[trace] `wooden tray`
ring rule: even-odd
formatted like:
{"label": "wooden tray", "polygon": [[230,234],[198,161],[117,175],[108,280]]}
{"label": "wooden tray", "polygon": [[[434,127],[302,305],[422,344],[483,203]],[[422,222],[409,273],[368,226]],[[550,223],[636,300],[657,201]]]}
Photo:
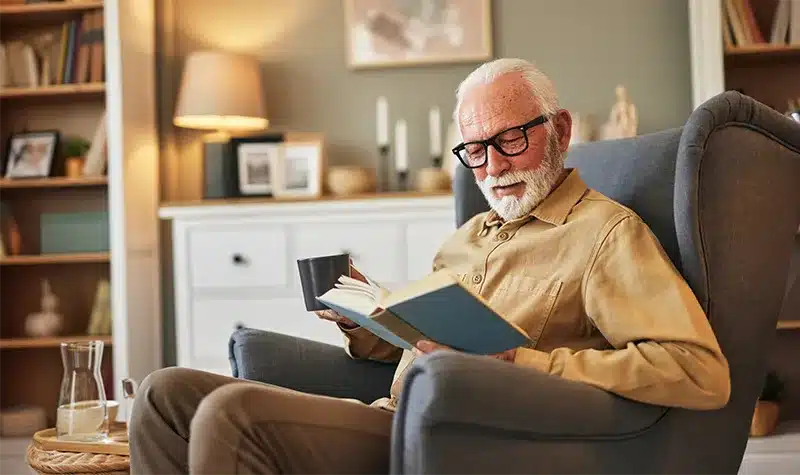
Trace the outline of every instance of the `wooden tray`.
{"label": "wooden tray", "polygon": [[127,435],[127,427],[125,423],[115,423],[111,425],[108,442],[85,442],[63,441],[58,439],[55,428],[46,429],[35,433],[33,437],[33,442],[36,447],[42,450],[53,451],[91,453],[123,455],[129,456],[129,447]]}

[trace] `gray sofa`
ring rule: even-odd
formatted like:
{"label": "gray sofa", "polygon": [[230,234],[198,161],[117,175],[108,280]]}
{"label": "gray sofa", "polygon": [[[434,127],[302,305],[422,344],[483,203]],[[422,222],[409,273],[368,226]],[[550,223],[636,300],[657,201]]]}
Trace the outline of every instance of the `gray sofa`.
{"label": "gray sofa", "polygon": [[[682,128],[622,140],[584,144],[571,150],[567,165],[579,168],[584,179],[592,187],[634,209],[649,224],[703,305],[731,366],[732,394],[729,404],[721,410],[701,412],[652,406],[629,401],[598,389],[492,359],[449,353],[436,354],[416,360],[407,377],[392,429],[391,473],[737,473],[746,444],[750,420],[765,374],[765,351],[772,341],[786,283],[794,237],[800,223],[800,127],[774,111],[737,92],[725,92],[696,109]],[[387,394],[394,366],[349,359],[340,348],[251,329],[235,331],[230,342],[230,357],[234,375],[310,392],[370,401]],[[462,168],[454,185],[458,225],[487,207],[468,171]]]}

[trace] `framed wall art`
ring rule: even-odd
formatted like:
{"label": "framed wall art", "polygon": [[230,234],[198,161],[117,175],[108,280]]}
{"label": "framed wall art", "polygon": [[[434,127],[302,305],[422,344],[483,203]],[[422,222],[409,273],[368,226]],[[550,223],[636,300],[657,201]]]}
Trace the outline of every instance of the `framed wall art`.
{"label": "framed wall art", "polygon": [[355,69],[362,68],[393,67],[441,63],[470,62],[481,62],[492,58],[491,0],[344,0],[348,66]]}
{"label": "framed wall art", "polygon": [[5,158],[5,178],[42,178],[50,176],[54,159],[55,159],[59,145],[60,133],[54,130],[18,133],[9,137],[7,148],[7,154]]}

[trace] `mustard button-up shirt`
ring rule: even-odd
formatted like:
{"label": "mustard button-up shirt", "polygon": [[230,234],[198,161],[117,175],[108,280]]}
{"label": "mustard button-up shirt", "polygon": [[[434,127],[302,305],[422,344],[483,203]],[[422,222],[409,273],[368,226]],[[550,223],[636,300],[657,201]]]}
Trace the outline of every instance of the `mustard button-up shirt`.
{"label": "mustard button-up shirt", "polygon": [[[446,269],[458,276],[463,284],[482,296],[496,312],[523,328],[531,338],[530,346],[518,349],[514,363],[589,384],[633,400],[660,405],[700,409],[722,408],[730,396],[729,367],[700,304],[647,225],[631,210],[587,187],[576,170],[568,170],[568,175],[554,191],[528,215],[505,223],[494,211],[479,214],[457,229],[435,255],[433,270]],[[404,373],[415,356],[382,340],[363,329],[344,330],[347,351],[352,357],[399,363],[388,397],[374,402],[375,406],[394,409]]]}

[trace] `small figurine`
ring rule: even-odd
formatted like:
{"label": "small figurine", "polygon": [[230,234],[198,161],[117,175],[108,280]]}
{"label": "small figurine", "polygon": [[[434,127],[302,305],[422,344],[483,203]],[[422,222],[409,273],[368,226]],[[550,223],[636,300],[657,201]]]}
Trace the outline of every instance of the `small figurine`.
{"label": "small figurine", "polygon": [[52,292],[49,281],[43,278],[42,285],[42,290],[41,311],[28,315],[25,321],[25,330],[28,335],[34,337],[48,337],[57,335],[62,327],[63,321],[63,317],[56,312],[58,305],[58,299]]}
{"label": "small figurine", "polygon": [[635,105],[631,103],[625,86],[618,85],[615,90],[617,99],[611,110],[608,121],[603,125],[601,133],[601,138],[605,140],[632,137],[637,136],[638,120],[637,110]]}

